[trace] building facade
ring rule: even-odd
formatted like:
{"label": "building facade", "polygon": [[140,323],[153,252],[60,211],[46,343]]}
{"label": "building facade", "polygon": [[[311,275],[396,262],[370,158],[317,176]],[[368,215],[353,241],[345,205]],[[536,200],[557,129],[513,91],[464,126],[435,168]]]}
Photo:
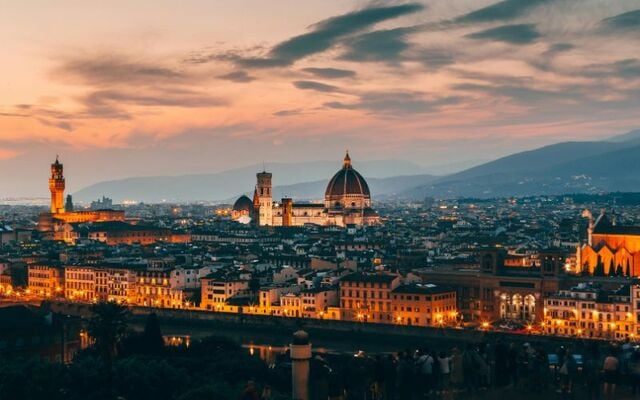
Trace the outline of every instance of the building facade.
{"label": "building facade", "polygon": [[602,211],[596,220],[589,211],[584,211],[583,216],[589,219],[587,234],[587,241],[577,249],[576,260],[576,269],[578,273],[597,275],[620,276],[640,276],[640,227],[620,225],[616,223],[615,218],[611,218]]}
{"label": "building facade", "polygon": [[456,296],[456,291],[452,288],[430,284],[407,284],[399,286],[392,291],[392,306],[394,317],[394,322],[398,324],[417,326],[442,326],[455,324],[458,320]]}
{"label": "building facade", "polygon": [[54,240],[61,240],[70,241],[70,236],[64,234],[64,224],[75,223],[105,221],[124,221],[124,211],[117,210],[74,211],[65,209],[65,179],[63,171],[63,164],[59,162],[58,156],[55,161],[51,166],[51,174],[49,180],[49,187],[51,195],[50,212],[39,214],[38,227],[39,231],[48,233],[50,238]]}
{"label": "building facade", "polygon": [[559,336],[567,336],[591,338],[618,339],[635,338],[639,333],[637,324],[638,312],[636,299],[640,290],[637,286],[625,285],[614,291],[604,290],[596,285],[584,283],[568,290],[563,290],[545,299],[544,320],[542,324],[544,333]]}
{"label": "building facade", "polygon": [[355,321],[385,323],[393,323],[394,319],[392,304],[392,291],[400,285],[400,276],[393,274],[367,274],[359,272],[355,272],[344,277],[340,280],[340,306],[342,310],[342,319]]}
{"label": "building facade", "polygon": [[352,166],[348,152],[344,159],[342,168],[330,179],[325,192],[325,198],[323,203],[296,203],[290,198],[283,198],[280,203],[274,203],[272,196],[272,174],[265,171],[257,174],[257,181],[252,202],[247,196],[240,197],[234,205],[232,212],[232,218],[241,222],[253,221],[257,226],[301,226],[307,224],[344,226],[351,224],[358,225],[370,225],[379,223],[380,219],[378,215],[371,206],[371,195],[367,182]]}

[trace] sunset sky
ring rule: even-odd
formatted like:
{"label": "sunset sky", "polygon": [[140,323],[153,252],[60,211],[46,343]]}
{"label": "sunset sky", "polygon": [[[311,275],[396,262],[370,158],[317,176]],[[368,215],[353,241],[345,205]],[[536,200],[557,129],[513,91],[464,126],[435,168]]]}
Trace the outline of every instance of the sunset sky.
{"label": "sunset sky", "polygon": [[48,1],[5,1],[0,6],[0,151],[0,196],[47,196],[48,164],[60,153],[71,191],[101,180],[137,176],[213,172],[258,163],[340,159],[347,148],[355,160],[403,159],[427,166],[488,159],[558,141],[596,139],[640,128],[640,0],[437,0],[417,2],[307,0],[287,1]]}

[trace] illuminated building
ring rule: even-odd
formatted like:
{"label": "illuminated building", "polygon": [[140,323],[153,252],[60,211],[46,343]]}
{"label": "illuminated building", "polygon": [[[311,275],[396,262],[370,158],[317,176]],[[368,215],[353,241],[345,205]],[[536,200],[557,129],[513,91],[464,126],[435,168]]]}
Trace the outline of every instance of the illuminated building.
{"label": "illuminated building", "polygon": [[217,311],[233,312],[237,311],[237,306],[232,306],[227,304],[229,300],[239,295],[243,295],[247,293],[249,289],[249,279],[238,276],[223,276],[219,274],[212,274],[201,279],[201,298],[200,307],[206,310]]}
{"label": "illuminated building", "polygon": [[302,290],[299,296],[301,299],[301,313],[302,317],[311,318],[322,318],[325,316],[330,317],[330,313],[327,312],[331,307],[335,307],[339,305],[338,295],[338,291],[336,288],[328,287],[320,287],[316,288]]}
{"label": "illuminated building", "polygon": [[392,274],[367,274],[359,272],[355,272],[345,276],[340,281],[340,306],[342,310],[342,319],[365,322],[392,323],[393,319],[392,302],[392,291],[400,285],[400,276]]}
{"label": "illuminated building", "polygon": [[96,276],[95,269],[91,267],[81,266],[67,266],[64,270],[65,298],[72,300],[84,302],[91,302],[97,300],[96,293]]}
{"label": "illuminated building", "polygon": [[63,165],[59,161],[56,155],[56,160],[51,166],[51,176],[49,180],[49,187],[51,195],[51,205],[50,209],[52,214],[60,214],[65,212],[64,201],[65,179],[63,173]]}
{"label": "illuminated building", "polygon": [[456,308],[456,292],[452,288],[427,284],[407,284],[399,286],[392,291],[392,303],[394,319],[395,323],[404,325],[425,326],[441,326],[454,324],[457,320],[458,315]]}
{"label": "illuminated building", "polygon": [[418,273],[424,281],[439,285],[455,287],[457,292],[458,311],[466,321],[485,321],[508,320],[524,322],[542,321],[543,316],[543,300],[546,294],[558,292],[566,275],[564,269],[566,259],[564,252],[557,250],[550,250],[539,253],[532,267],[518,266],[509,266],[505,265],[506,250],[497,247],[480,250],[478,256],[478,265],[460,267],[447,267],[424,269]]}
{"label": "illuminated building", "polygon": [[38,231],[49,233],[48,237],[54,240],[64,240],[69,242],[74,239],[69,234],[68,225],[65,230],[65,224],[76,223],[106,221],[124,221],[124,211],[114,210],[78,211],[65,210],[64,200],[65,180],[63,172],[63,164],[59,162],[58,156],[55,161],[51,166],[51,174],[49,180],[49,187],[51,194],[50,212],[40,214],[38,224]]}
{"label": "illuminated building", "polygon": [[590,219],[587,232],[587,243],[577,249],[576,261],[576,269],[578,273],[587,273],[595,275],[615,275],[636,276],[640,275],[640,227],[619,225],[602,211],[598,218],[594,220],[590,212],[585,210],[582,215]]}
{"label": "illuminated building", "polygon": [[632,338],[638,335],[636,302],[640,288],[636,286],[625,285],[614,291],[606,291],[597,286],[583,283],[569,290],[563,290],[545,299],[543,329],[544,333],[560,336],[617,339]]}
{"label": "illuminated building", "polygon": [[28,289],[35,295],[49,297],[51,296],[64,297],[64,269],[59,265],[34,264],[28,266]]}
{"label": "illuminated building", "polygon": [[170,282],[170,271],[142,271],[137,273],[137,279],[135,301],[135,305],[150,307],[175,308],[182,308],[184,305],[184,295],[182,289],[172,288]]}
{"label": "illuminated building", "polygon": [[348,152],[344,158],[343,167],[330,179],[325,192],[325,198],[323,203],[297,203],[289,198],[283,198],[279,204],[273,202],[272,195],[272,174],[264,171],[257,174],[257,183],[255,187],[253,200],[250,206],[248,197],[244,196],[240,197],[233,206],[232,218],[241,222],[247,222],[251,220],[258,226],[301,226],[307,224],[344,226],[352,224],[357,225],[370,225],[379,223],[379,216],[371,207],[371,195],[368,185],[363,177],[352,166],[351,159]]}
{"label": "illuminated building", "polygon": [[124,268],[115,268],[106,267],[102,268],[96,268],[96,290],[95,288],[96,295],[99,300],[114,301],[120,303],[126,303],[130,302],[135,298],[137,286],[137,277],[135,272]]}
{"label": "illuminated building", "polygon": [[168,242],[187,242],[191,239],[186,235],[174,234],[170,229],[142,224],[131,224],[120,221],[112,221],[108,222],[96,222],[86,226],[88,231],[87,237],[92,240],[103,242],[109,245],[130,244],[136,243],[143,245],[152,244],[159,241]]}

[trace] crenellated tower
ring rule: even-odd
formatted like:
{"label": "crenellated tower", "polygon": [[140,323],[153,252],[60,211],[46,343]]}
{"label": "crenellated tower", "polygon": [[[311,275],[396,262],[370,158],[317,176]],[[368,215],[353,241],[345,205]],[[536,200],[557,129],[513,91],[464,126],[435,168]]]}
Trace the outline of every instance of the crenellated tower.
{"label": "crenellated tower", "polygon": [[49,180],[49,187],[51,194],[51,214],[65,213],[64,199],[65,181],[63,173],[63,165],[59,161],[58,157],[56,155],[56,160],[51,166],[51,176]]}
{"label": "crenellated tower", "polygon": [[255,196],[254,201],[257,200],[258,210],[257,221],[259,226],[273,225],[272,193],[272,174],[265,171],[257,174],[257,182],[255,190]]}

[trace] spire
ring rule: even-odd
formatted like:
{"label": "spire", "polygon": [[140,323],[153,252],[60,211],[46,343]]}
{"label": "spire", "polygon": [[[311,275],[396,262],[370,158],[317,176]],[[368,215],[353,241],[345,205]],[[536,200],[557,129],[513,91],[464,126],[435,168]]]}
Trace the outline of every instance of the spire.
{"label": "spire", "polygon": [[351,159],[349,155],[348,151],[347,149],[344,159],[343,168],[351,168]]}

